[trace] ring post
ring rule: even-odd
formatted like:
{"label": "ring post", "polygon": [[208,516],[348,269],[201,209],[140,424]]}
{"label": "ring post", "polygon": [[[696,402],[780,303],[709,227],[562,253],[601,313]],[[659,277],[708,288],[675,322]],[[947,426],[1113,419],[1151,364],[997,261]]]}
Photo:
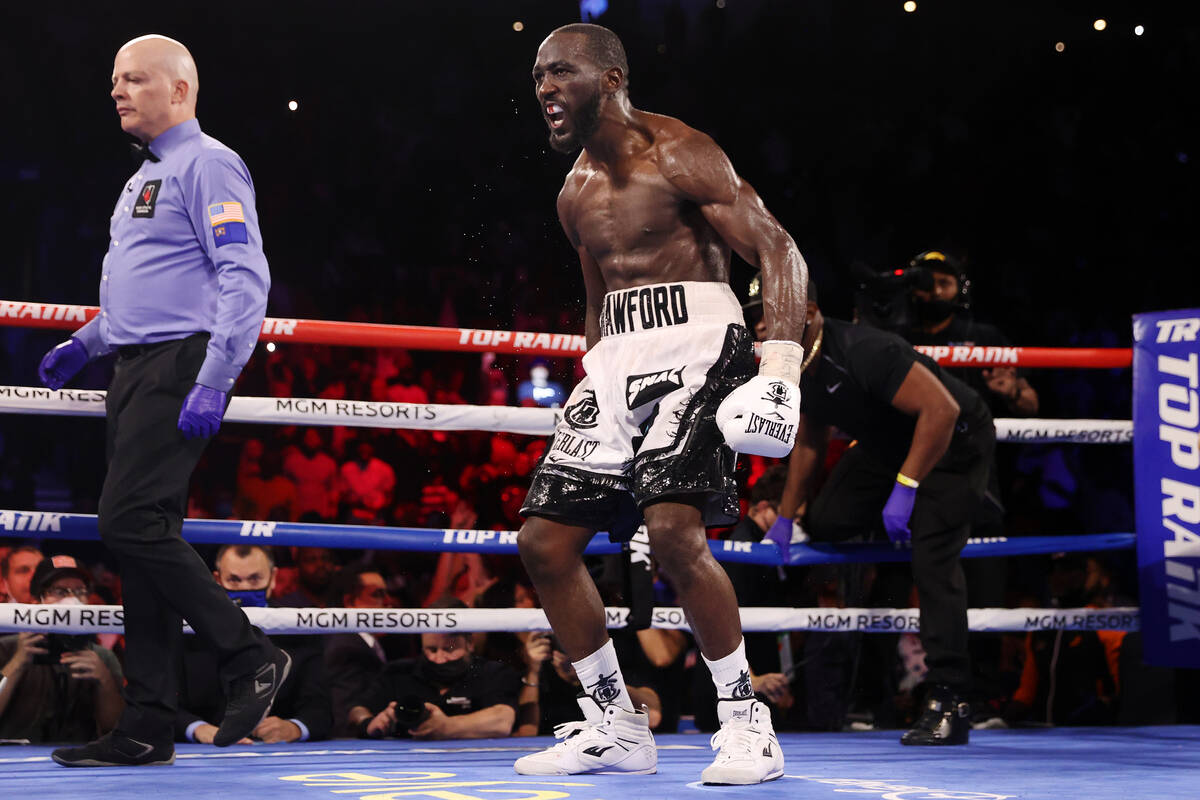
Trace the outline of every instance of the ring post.
{"label": "ring post", "polygon": [[1135,315],[1133,322],[1134,344],[1133,411],[1137,550],[1145,661],[1158,666],[1200,667],[1200,339],[1200,308]]}

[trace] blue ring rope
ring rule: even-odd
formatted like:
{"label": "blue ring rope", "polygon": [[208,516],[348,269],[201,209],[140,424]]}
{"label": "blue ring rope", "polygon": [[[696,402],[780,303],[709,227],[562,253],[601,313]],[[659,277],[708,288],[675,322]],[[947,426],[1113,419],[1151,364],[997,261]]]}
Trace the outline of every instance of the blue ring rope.
{"label": "blue ring rope", "polygon": [[[459,530],[304,523],[187,519],[183,525],[182,538],[194,544],[248,544],[435,552],[470,552],[488,554],[517,554],[516,531],[463,531]],[[961,555],[966,558],[1132,549],[1136,545],[1133,532],[1080,535],[1040,536],[968,541]],[[0,510],[0,538],[53,539],[84,541],[99,541],[96,515]],[[791,544],[787,565],[896,562],[911,560],[911,549],[882,544],[838,543]],[[777,545],[712,539],[708,544],[719,561],[776,566],[784,565]],[[608,540],[607,534],[597,533],[584,552],[597,555],[621,552],[621,546]]]}

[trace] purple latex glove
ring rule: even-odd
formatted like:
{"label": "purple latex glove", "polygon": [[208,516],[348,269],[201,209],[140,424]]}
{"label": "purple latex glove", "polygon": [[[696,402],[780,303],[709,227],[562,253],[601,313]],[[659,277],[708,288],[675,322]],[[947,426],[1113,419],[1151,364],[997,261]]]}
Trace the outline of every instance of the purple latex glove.
{"label": "purple latex glove", "polygon": [[226,393],[200,384],[195,384],[184,401],[178,421],[178,427],[186,440],[198,437],[208,438],[214,436],[219,428],[225,408]]}
{"label": "purple latex glove", "polygon": [[764,534],[763,542],[772,542],[778,545],[785,566],[788,561],[790,545],[793,534],[793,522],[791,518],[779,516],[775,522]]}
{"label": "purple latex glove", "polygon": [[909,528],[909,521],[912,513],[917,491],[915,487],[906,486],[897,481],[884,507],[882,514],[885,529],[890,540],[897,545],[910,543],[911,539],[911,532]]}
{"label": "purple latex glove", "polygon": [[73,337],[56,346],[43,357],[38,368],[38,374],[43,385],[52,390],[58,390],[87,364],[89,359],[86,349],[81,342]]}

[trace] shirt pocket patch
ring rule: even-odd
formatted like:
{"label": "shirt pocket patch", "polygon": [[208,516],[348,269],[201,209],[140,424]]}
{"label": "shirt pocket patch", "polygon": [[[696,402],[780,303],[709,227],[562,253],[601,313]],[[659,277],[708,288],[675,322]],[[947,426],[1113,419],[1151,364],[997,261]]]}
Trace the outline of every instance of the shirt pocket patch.
{"label": "shirt pocket patch", "polygon": [[135,218],[153,218],[156,203],[160,193],[162,182],[161,178],[145,182],[136,200],[131,216]]}

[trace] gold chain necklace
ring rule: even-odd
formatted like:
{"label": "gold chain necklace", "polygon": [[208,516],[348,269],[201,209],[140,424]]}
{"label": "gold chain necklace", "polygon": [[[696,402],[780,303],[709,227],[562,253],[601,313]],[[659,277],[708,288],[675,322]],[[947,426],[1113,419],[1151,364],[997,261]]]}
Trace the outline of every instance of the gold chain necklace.
{"label": "gold chain necklace", "polygon": [[819,352],[823,339],[824,330],[823,325],[821,329],[818,333],[817,337],[810,352],[803,362],[801,368],[801,376],[806,371]]}

